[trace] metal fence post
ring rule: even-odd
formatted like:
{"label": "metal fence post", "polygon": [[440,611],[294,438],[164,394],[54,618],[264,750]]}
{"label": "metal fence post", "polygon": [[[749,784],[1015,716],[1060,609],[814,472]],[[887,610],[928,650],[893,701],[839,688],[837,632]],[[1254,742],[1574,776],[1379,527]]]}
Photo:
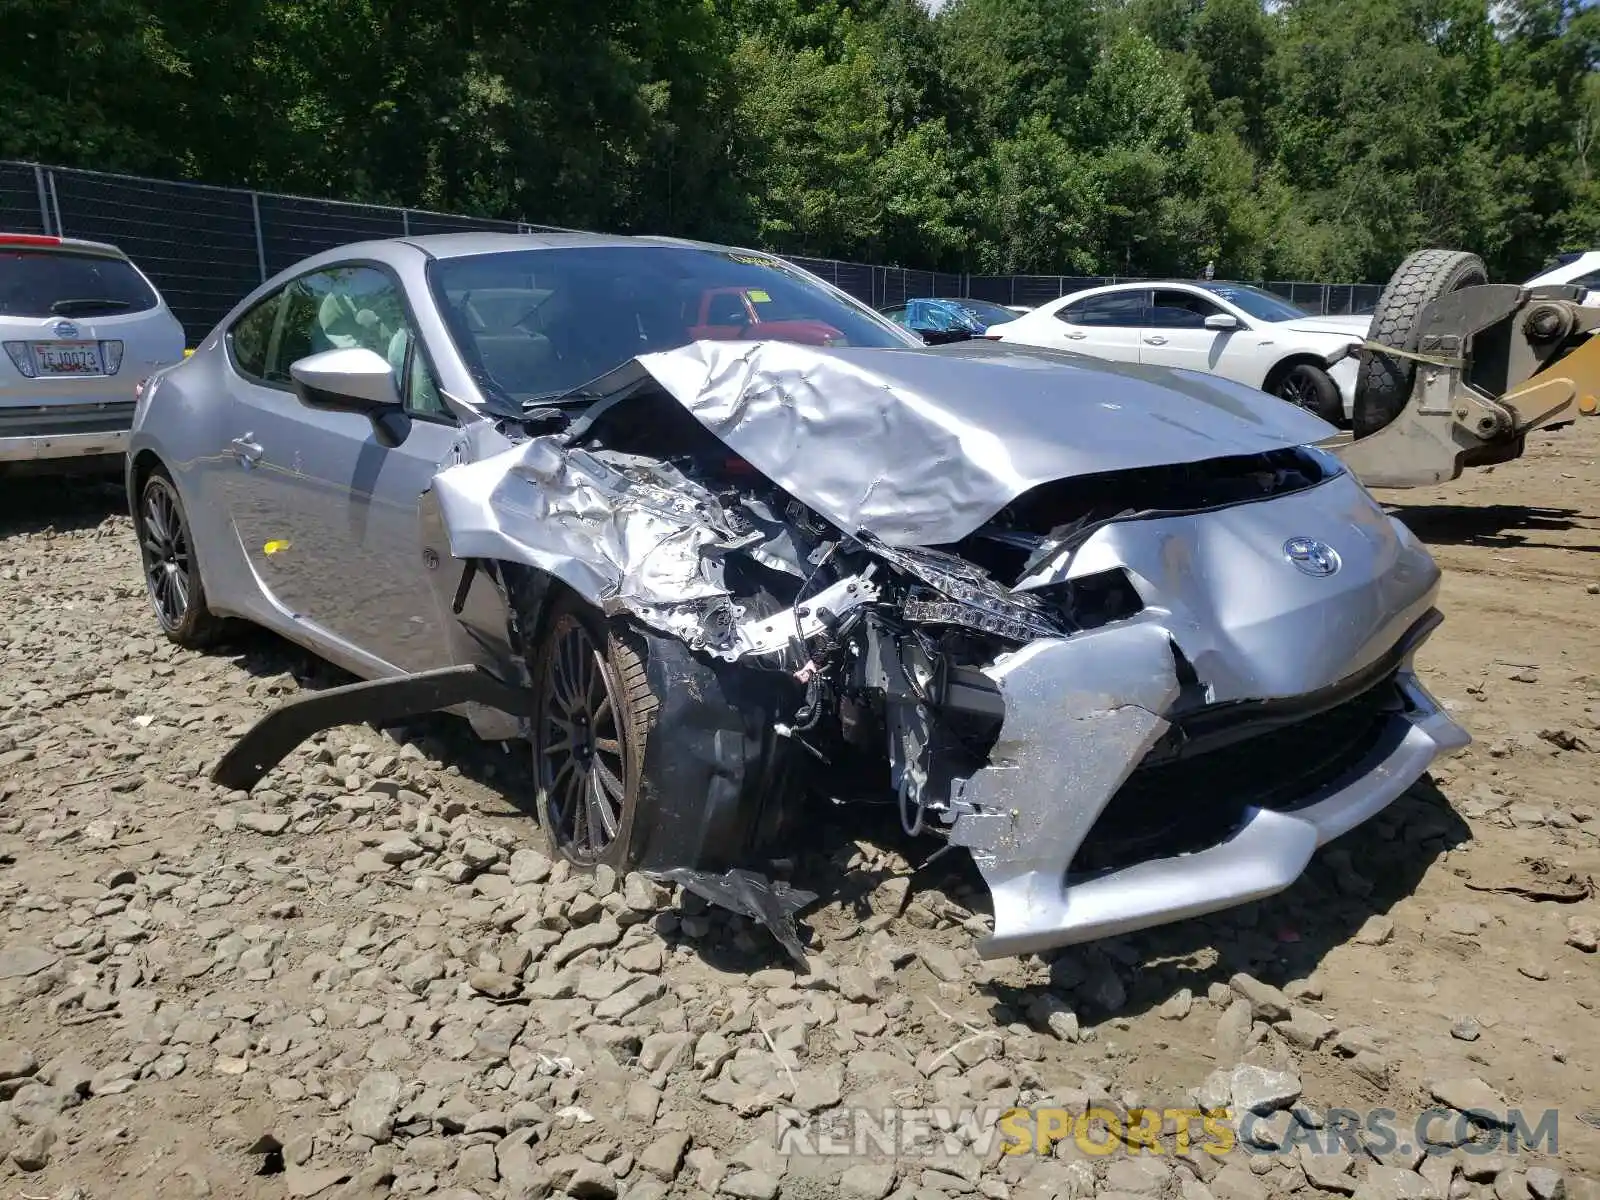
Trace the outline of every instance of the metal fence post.
{"label": "metal fence post", "polygon": [[36,163],[33,168],[40,212],[41,232],[46,235],[50,235],[52,230],[51,218],[45,179],[44,168]]}
{"label": "metal fence post", "polygon": [[409,210],[402,207],[401,212],[403,236],[410,237]]}
{"label": "metal fence post", "polygon": [[65,236],[64,226],[61,217],[54,170],[47,170],[48,187],[54,219],[56,236]]}
{"label": "metal fence post", "polygon": [[259,193],[254,191],[250,192],[251,200],[258,269],[261,282],[265,282],[268,277],[267,273],[264,246],[264,237],[259,208]]}

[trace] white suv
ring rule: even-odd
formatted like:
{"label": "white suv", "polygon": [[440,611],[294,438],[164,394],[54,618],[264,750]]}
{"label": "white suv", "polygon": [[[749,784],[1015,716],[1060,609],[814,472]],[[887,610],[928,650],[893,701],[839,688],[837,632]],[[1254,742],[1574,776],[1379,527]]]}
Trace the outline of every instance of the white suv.
{"label": "white suv", "polygon": [[146,276],[114,245],[47,236],[0,233],[0,426],[0,474],[23,468],[57,470],[79,466],[114,466],[126,449],[139,383],[160,368],[182,360],[185,350],[185,331]]}
{"label": "white suv", "polygon": [[1042,305],[986,335],[990,340],[1073,351],[1108,360],[1189,369],[1215,374],[1268,392],[1299,405],[1337,425],[1352,416],[1359,363],[1356,352],[1368,334],[1371,316],[1314,316],[1261,289],[1235,283],[1172,281],[1118,284],[1079,291]]}

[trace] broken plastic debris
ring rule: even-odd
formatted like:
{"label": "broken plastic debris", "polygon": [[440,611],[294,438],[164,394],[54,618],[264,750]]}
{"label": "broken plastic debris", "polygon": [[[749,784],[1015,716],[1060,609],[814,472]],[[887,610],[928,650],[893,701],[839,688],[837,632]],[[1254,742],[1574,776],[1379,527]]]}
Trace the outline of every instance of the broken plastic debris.
{"label": "broken plastic debris", "polygon": [[660,882],[672,882],[716,905],[758,921],[769,930],[805,973],[809,968],[794,921],[795,915],[818,898],[816,893],[792,888],[784,882],[770,880],[758,873],[743,869],[733,869],[722,875],[680,867],[648,873],[649,877]]}

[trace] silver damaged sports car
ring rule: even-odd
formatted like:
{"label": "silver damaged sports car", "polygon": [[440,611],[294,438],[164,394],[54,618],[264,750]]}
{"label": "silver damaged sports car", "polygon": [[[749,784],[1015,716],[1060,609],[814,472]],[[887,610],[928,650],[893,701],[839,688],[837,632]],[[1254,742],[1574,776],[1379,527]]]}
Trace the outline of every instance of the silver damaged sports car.
{"label": "silver damaged sports car", "polygon": [[976,341],[932,349],[816,277],[760,253],[664,239],[466,234],[355,244],[302,261],[248,295],[186,362],[158,374],[142,392],[128,456],[128,486],[151,602],[170,639],[204,646],[230,617],[263,624],[354,673],[362,682],[297,700],[266,716],[217,766],[218,782],[248,787],[315,729],[444,709],[466,715],[483,736],[531,743],[540,820],[553,849],[570,860],[702,880],[759,863],[814,798],[896,800],[906,830],[967,848],[993,894],[994,926],[982,954],[1017,955],[1209,912],[1285,889],[1321,845],[1377,813],[1468,737],[1417,681],[1412,659],[1438,622],[1434,561],[1318,443],[1332,427],[1276,398],[1218,378]]}

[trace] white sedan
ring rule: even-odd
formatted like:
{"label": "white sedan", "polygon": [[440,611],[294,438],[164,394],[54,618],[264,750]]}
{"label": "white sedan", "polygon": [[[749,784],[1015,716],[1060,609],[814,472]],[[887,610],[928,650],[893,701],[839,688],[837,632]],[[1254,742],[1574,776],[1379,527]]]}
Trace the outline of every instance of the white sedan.
{"label": "white sedan", "polygon": [[986,335],[992,340],[1077,352],[1108,360],[1191,369],[1211,373],[1255,387],[1297,404],[1338,425],[1352,416],[1359,363],[1356,351],[1368,333],[1371,316],[1313,316],[1268,291],[1235,283],[1174,281],[1109,285],[1076,292],[1042,305]]}
{"label": "white sedan", "polygon": [[1523,286],[1553,285],[1557,284],[1582,287],[1587,290],[1583,303],[1587,306],[1600,305],[1600,251],[1560,254]]}

